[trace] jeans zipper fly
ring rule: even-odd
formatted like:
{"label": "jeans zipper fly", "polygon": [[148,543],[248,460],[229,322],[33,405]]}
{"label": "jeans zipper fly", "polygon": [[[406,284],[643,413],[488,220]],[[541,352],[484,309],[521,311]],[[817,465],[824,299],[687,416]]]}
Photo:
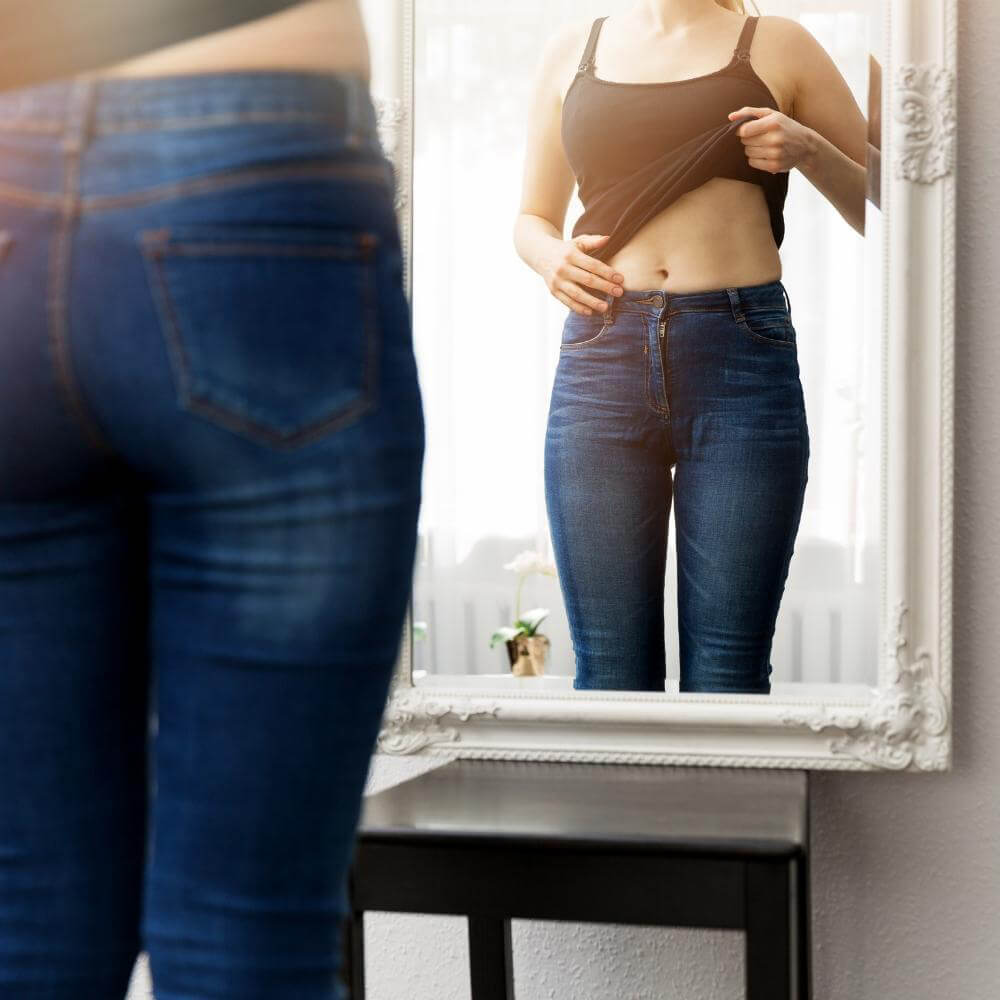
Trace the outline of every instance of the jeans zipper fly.
{"label": "jeans zipper fly", "polygon": [[661,374],[664,398],[664,403],[663,408],[667,416],[671,415],[667,393],[667,363],[665,346],[666,342],[667,315],[665,310],[658,323],[659,353]]}

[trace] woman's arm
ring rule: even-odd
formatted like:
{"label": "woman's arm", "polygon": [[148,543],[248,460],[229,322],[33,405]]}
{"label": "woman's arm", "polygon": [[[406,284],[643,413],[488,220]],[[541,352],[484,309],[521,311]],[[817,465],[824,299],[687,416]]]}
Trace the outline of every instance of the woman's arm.
{"label": "woman's arm", "polygon": [[550,245],[562,240],[565,215],[576,180],[563,150],[560,131],[561,113],[561,99],[557,81],[558,68],[573,36],[572,29],[563,28],[546,43],[534,76],[529,99],[520,207],[514,231],[515,248],[524,262],[535,271],[541,272],[543,258]]}
{"label": "woman's arm", "polygon": [[607,234],[582,234],[574,240],[565,240],[562,233],[567,208],[575,185],[575,177],[565,155],[561,137],[561,112],[560,71],[582,46],[579,27],[570,26],[557,33],[546,45],[532,85],[528,118],[520,207],[513,234],[515,248],[522,260],[543,277],[552,295],[576,312],[584,315],[604,311],[606,305],[592,294],[593,289],[611,292],[625,280],[611,267],[584,252],[596,248],[607,239]]}
{"label": "woman's arm", "polygon": [[[812,136],[811,151],[798,166],[800,170],[840,213],[843,218],[860,234],[864,234],[865,211],[864,207],[868,181],[868,168],[866,163],[855,161],[818,131],[814,130]],[[864,148],[867,155],[867,140]]]}
{"label": "woman's arm", "polygon": [[813,143],[811,153],[800,166],[801,171],[859,233],[863,234],[867,175],[868,122],[854,98],[853,93],[831,57],[813,35],[800,23],[791,19],[781,19],[788,22],[782,26],[789,36],[786,51],[794,54],[795,86],[792,103],[792,117],[812,132]]}
{"label": "woman's arm", "polygon": [[303,0],[0,0],[0,92],[107,66],[144,53],[268,15],[299,4]]}
{"label": "woman's arm", "polygon": [[775,42],[787,56],[788,77],[792,82],[791,117],[773,109],[748,107],[731,112],[731,116],[754,114],[758,120],[742,124],[738,131],[746,146],[751,165],[775,171],[797,167],[827,199],[853,228],[863,235],[867,172],[868,124],[844,78],[827,52],[806,28],[792,18],[770,15],[767,20]]}

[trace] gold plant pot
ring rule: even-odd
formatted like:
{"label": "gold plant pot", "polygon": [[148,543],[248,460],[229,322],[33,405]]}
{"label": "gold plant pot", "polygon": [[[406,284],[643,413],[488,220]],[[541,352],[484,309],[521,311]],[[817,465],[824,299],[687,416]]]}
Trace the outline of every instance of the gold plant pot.
{"label": "gold plant pot", "polygon": [[545,663],[550,645],[548,637],[537,633],[531,636],[520,635],[513,639],[505,641],[511,665],[511,669],[514,676],[540,676],[544,674]]}

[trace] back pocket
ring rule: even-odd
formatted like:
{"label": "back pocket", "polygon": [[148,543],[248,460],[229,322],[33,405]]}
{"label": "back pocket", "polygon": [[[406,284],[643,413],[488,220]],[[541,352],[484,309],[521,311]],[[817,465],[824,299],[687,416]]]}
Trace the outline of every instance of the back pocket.
{"label": "back pocket", "polygon": [[376,272],[377,234],[363,230],[279,225],[186,224],[139,231],[139,241],[169,352],[180,407],[207,420],[257,442],[284,448],[297,446],[349,424],[375,405],[378,335]]}

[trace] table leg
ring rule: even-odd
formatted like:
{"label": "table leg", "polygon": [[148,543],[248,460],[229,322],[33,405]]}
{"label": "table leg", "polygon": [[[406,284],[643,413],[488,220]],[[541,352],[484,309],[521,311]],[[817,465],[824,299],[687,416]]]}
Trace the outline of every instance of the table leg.
{"label": "table leg", "polygon": [[364,969],[364,931],[363,912],[352,910],[342,926],[342,973],[341,980],[347,990],[351,1000],[364,1000],[365,994]]}
{"label": "table leg", "polygon": [[471,1000],[514,1000],[514,990],[510,919],[469,915],[468,920],[468,935],[470,958]]}
{"label": "table leg", "polygon": [[798,972],[793,968],[797,965],[798,949],[792,939],[797,938],[799,925],[794,896],[801,888],[796,884],[793,891],[791,881],[799,881],[793,877],[793,862],[784,859],[752,861],[746,864],[746,896],[745,900],[746,938],[745,967],[747,1000],[806,1000],[800,994]]}

